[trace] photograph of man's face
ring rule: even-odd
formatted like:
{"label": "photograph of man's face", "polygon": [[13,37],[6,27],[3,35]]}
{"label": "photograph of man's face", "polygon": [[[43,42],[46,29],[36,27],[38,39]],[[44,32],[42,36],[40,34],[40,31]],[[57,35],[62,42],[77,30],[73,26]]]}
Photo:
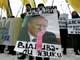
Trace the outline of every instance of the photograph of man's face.
{"label": "photograph of man's face", "polygon": [[40,33],[40,31],[44,33],[46,32],[48,24],[48,19],[47,21],[44,17],[40,16],[35,16],[37,17],[33,17],[31,21],[28,22],[28,29],[27,27],[28,31],[29,32],[34,36],[36,36],[39,31]]}
{"label": "photograph of man's face", "polygon": [[18,35],[20,35],[18,40],[26,41],[31,42],[29,41],[37,42],[35,41],[37,40],[33,41],[33,37],[34,38],[36,39],[38,34],[40,31],[42,33],[42,37],[43,43],[49,43],[53,44],[57,43],[57,39],[59,39],[59,28],[57,20],[56,21],[57,16],[55,16],[55,14],[50,15],[52,14],[47,14],[45,15],[40,15],[26,16],[24,21],[23,19],[23,21],[22,25],[23,23],[22,32],[19,33],[22,33]]}

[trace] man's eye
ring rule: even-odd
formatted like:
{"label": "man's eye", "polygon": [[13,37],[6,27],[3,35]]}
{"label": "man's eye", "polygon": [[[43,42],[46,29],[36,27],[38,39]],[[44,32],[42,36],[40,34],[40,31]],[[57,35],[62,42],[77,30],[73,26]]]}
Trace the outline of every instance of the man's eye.
{"label": "man's eye", "polygon": [[44,25],[43,27],[48,27]]}

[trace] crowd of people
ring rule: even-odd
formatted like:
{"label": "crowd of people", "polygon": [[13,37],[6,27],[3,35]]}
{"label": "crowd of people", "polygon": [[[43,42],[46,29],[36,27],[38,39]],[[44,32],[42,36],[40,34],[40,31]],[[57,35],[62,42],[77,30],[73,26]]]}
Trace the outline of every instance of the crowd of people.
{"label": "crowd of people", "polygon": [[[80,34],[68,34],[67,23],[66,24],[66,29],[60,29],[61,44],[63,49],[63,54],[66,55],[67,53],[68,40],[69,40],[71,41],[70,46],[72,43],[72,47],[74,50],[75,55],[80,55],[80,43],[79,45],[80,39]],[[79,14],[75,11],[72,11],[71,15],[72,19],[80,18]],[[64,39],[64,37],[65,37],[65,38]]]}
{"label": "crowd of people", "polygon": [[[56,35],[53,33],[46,31],[46,27],[47,27],[48,21],[44,17],[40,16],[41,13],[54,13],[53,9],[57,9],[57,7],[56,6],[48,6],[46,7],[44,6],[44,4],[39,4],[37,8],[31,8],[30,4],[28,4],[26,5],[26,12],[23,13],[21,14],[21,17],[23,19],[25,18],[25,16],[31,16],[33,20],[30,19],[28,26],[30,27],[28,28],[30,30],[30,32],[32,32],[32,35],[30,34],[29,35],[34,36],[35,38],[37,31],[42,31],[44,34],[43,34],[43,39],[45,40],[42,42],[51,43],[52,44],[52,43],[57,43],[57,40],[56,40]],[[1,49],[0,49],[0,53],[8,52],[8,54],[11,54],[11,55],[16,55],[16,52],[14,51],[14,48],[15,46],[5,46],[5,45],[0,45]],[[26,58],[26,55],[24,54],[19,53],[21,56],[17,58],[21,60],[22,59],[22,60]],[[28,58],[31,60],[34,58],[31,56]],[[25,38],[24,37],[19,37],[22,38],[22,40],[24,39],[25,40],[26,37],[29,38],[26,36]],[[40,59],[41,60],[43,58],[37,57],[36,59],[38,59],[39,60]],[[49,58],[44,58],[44,60],[46,60],[46,59],[49,60]],[[38,25],[38,27],[33,25]],[[32,22],[34,22],[33,24]],[[26,32],[24,31],[24,33]],[[21,36],[22,34],[20,34]],[[48,36],[50,36],[49,38]],[[48,40],[50,40],[49,42]],[[7,49],[5,49],[7,47]],[[36,22],[36,21],[38,21]],[[45,22],[43,23],[43,22]],[[32,29],[32,28],[34,28]],[[33,35],[33,34],[35,34]],[[37,24],[36,23],[37,23]],[[32,31],[33,31],[33,32]],[[22,32],[23,33],[23,32]],[[35,33],[36,32],[36,33]],[[24,35],[23,36],[24,36]]]}
{"label": "crowd of people", "polygon": [[[31,35],[33,38],[36,37],[37,35],[36,35],[39,31],[42,31],[43,32],[43,41],[45,43],[55,44],[58,43],[57,38],[56,38],[56,35],[53,33],[52,32],[49,32],[45,30],[47,29],[47,26],[48,26],[48,20],[46,20],[43,16],[40,16],[41,13],[54,13],[53,9],[57,9],[57,7],[56,6],[52,6],[51,7],[49,6],[49,7],[45,7],[43,4],[40,4],[38,5],[38,8],[33,9],[33,8],[31,9],[31,6],[30,5],[26,5],[26,13],[22,13],[21,16],[24,19],[25,15],[27,17],[27,26],[22,29],[20,36],[18,40],[23,40],[26,41],[27,38],[27,43],[28,41],[32,41],[35,42],[36,41],[31,38]],[[35,59],[35,57],[32,56],[26,57],[26,54],[23,54],[23,53],[19,53],[19,55],[22,55],[18,57],[18,59],[25,59],[25,58],[28,58],[29,60],[34,60]],[[44,58],[41,58],[41,57],[36,57],[36,60],[43,60],[44,59],[44,60],[50,60],[48,57],[45,58],[45,57]],[[28,10],[27,10],[27,7],[28,7]],[[30,17],[27,17],[27,16],[30,16]],[[25,37],[24,35],[26,35]],[[23,31],[26,30],[26,31]],[[25,34],[23,35],[23,34]],[[27,27],[27,28],[26,28]],[[27,32],[26,31],[27,31]],[[26,33],[25,33],[26,32]],[[22,36],[23,36],[23,37]]]}
{"label": "crowd of people", "polygon": [[[79,39],[80,35],[78,34],[68,34],[68,30],[66,29],[60,29],[60,33],[61,41],[61,45],[63,49],[62,53],[65,55],[67,55],[67,45],[68,45],[67,41],[70,37],[72,39],[73,43],[73,47],[75,54],[76,55],[80,55],[80,48],[79,44],[80,46],[79,41],[80,37]],[[32,11],[32,15],[35,13],[33,12],[37,12],[34,14],[39,14],[47,12],[53,13],[53,9],[56,9],[58,15],[58,19],[59,19],[60,13],[57,9],[57,6],[52,6],[48,8],[50,8],[50,12],[49,10],[45,11],[47,10],[45,9],[49,7],[46,7],[42,4],[40,4],[40,6],[39,4],[37,9],[34,9],[30,10],[31,9],[27,10],[26,8],[26,12],[28,11],[28,13],[21,14],[21,17],[24,18],[24,16],[28,15],[29,14],[30,15],[29,11],[30,13]],[[72,19],[76,18],[80,18],[77,12],[75,11],[73,11],[71,17],[72,15]],[[30,9],[32,7],[29,5],[26,5],[26,7],[29,6]],[[21,57],[19,58],[24,58],[24,55]],[[34,11],[32,10],[34,10],[36,11]],[[67,26],[67,25],[66,24],[66,26]]]}
{"label": "crowd of people", "polygon": [[[46,19],[41,16],[39,16],[39,14],[44,13],[54,13],[54,11],[52,10],[56,9],[58,15],[58,19],[59,19],[60,13],[57,9],[57,6],[51,6],[47,7],[49,6],[45,7],[44,4],[40,3],[42,4],[39,4],[37,8],[31,8],[31,5],[29,4],[26,5],[26,12],[25,12],[21,14],[21,18],[24,19],[26,15],[27,16],[31,16],[35,15],[38,16],[34,18],[35,17],[32,17],[33,19],[34,25],[32,22],[32,19],[31,21],[27,21],[29,22],[28,27],[30,31],[31,33],[32,32],[34,36],[35,36],[37,35],[33,32],[32,31],[32,27],[34,30],[35,31],[40,30],[44,30],[42,29],[47,30],[43,28],[44,25],[46,29],[47,25],[47,21],[45,20]],[[63,50],[63,54],[66,55],[67,53],[67,46],[68,42],[67,44],[68,36],[74,41],[73,44],[74,51],[76,55],[80,55],[80,43],[79,45],[80,40],[78,39],[80,39],[80,35],[78,34],[68,34],[68,30],[66,29],[60,29],[60,31],[61,43]],[[44,35],[45,38],[46,36],[45,35],[46,33],[48,37],[48,35],[54,36],[49,39],[54,40],[52,41],[46,41],[52,43],[54,41],[56,44],[56,38],[55,34],[53,34],[49,32],[44,31],[46,32]],[[46,24],[42,24],[39,26],[41,27],[36,30],[35,29],[37,28],[33,26],[35,25],[34,24],[37,24],[36,23],[36,18],[38,21],[40,25],[41,20],[42,18],[42,21]],[[9,48],[8,51],[9,49],[9,54],[15,55],[16,53],[14,50],[14,46],[8,47]],[[76,11],[73,11],[71,17],[72,15],[72,19],[76,18],[80,18],[80,17]],[[3,45],[4,46],[0,45],[0,53],[4,53],[5,46]],[[26,58],[26,55],[25,54],[21,54],[20,58],[19,56],[18,59],[22,59]],[[33,57],[31,56],[28,58],[31,60],[33,60]],[[41,60],[40,56],[39,58],[38,56],[37,60]],[[44,60],[49,60],[49,58],[44,58]],[[20,38],[22,38],[22,41],[24,39],[25,40],[24,36]],[[40,18],[39,20],[37,19]],[[30,38],[28,40],[31,38],[27,37],[28,38]],[[22,35],[21,33],[20,35]],[[44,42],[47,40],[43,39],[46,40]]]}
{"label": "crowd of people", "polygon": [[[45,8],[44,4],[40,3],[42,4],[39,4],[37,8],[31,8],[30,4],[27,4],[26,7],[26,11],[25,12],[21,14],[21,16],[23,19],[26,14],[27,16],[30,15],[28,16],[34,15],[38,15],[42,13],[54,13],[54,11],[52,10],[57,9],[57,6],[46,6]],[[58,18],[60,14],[58,10],[57,13],[58,11]]]}

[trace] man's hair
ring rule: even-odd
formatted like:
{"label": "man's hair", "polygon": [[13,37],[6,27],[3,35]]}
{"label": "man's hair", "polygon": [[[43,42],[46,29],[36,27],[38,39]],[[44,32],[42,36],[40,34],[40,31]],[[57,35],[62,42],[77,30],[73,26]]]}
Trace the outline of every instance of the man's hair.
{"label": "man's hair", "polygon": [[33,22],[31,21],[36,20],[36,18],[45,18],[42,16],[38,15],[34,15],[29,17],[27,22]]}
{"label": "man's hair", "polygon": [[[23,22],[23,27],[25,28],[26,27],[28,23],[30,23],[34,20],[36,20],[36,18],[42,18],[46,19],[42,16],[38,15],[33,15],[31,16],[27,16],[23,19],[25,19]],[[46,21],[48,22],[47,19]],[[26,25],[25,23],[26,21]]]}

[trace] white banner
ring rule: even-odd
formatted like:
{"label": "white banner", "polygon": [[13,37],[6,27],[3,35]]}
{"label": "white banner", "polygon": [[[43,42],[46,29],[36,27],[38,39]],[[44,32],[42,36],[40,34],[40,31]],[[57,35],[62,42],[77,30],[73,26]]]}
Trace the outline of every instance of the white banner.
{"label": "white banner", "polygon": [[75,18],[77,19],[69,19],[68,22],[68,34],[80,34],[80,18]]}
{"label": "white banner", "polygon": [[42,51],[41,52],[37,52],[36,49],[36,43],[34,42],[29,42],[21,41],[17,41],[16,45],[14,50],[18,52],[19,52],[33,56],[43,57],[47,57],[54,58],[62,57],[61,49],[61,45],[54,44],[50,44],[44,43],[42,45]]}

